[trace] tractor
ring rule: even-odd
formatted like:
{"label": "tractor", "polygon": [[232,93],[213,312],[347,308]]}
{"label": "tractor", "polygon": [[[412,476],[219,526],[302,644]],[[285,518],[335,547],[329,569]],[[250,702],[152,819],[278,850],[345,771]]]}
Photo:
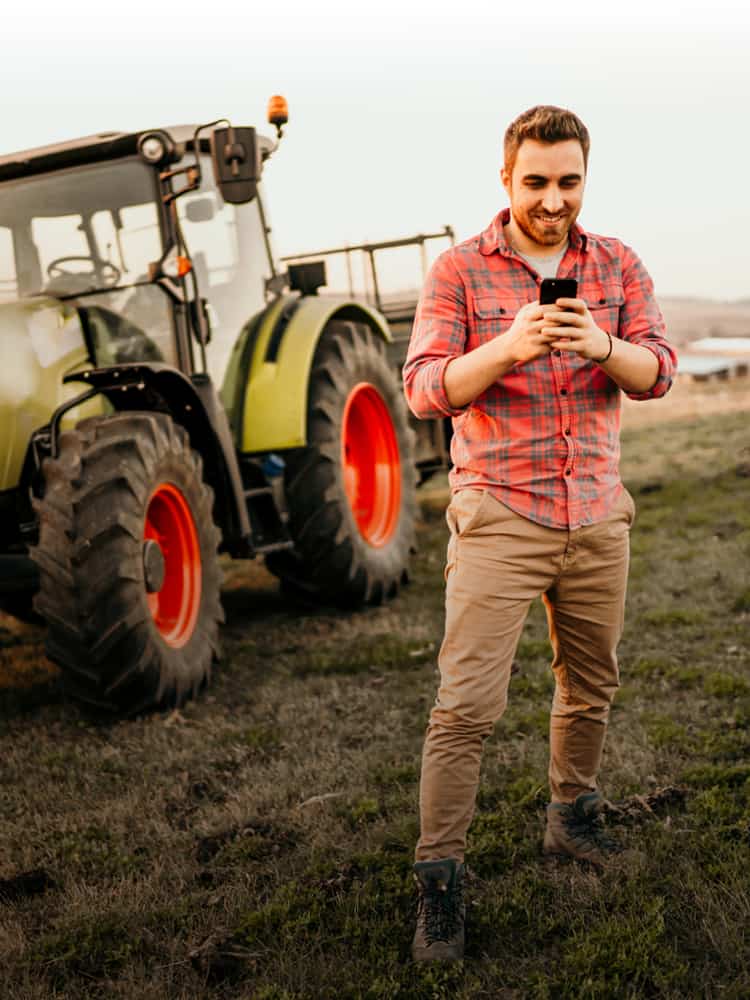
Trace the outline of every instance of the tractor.
{"label": "tractor", "polygon": [[46,623],[46,654],[60,667],[69,694],[97,710],[127,714],[181,704],[202,689],[219,654],[221,557],[261,558],[287,588],[310,599],[338,605],[374,604],[393,597],[405,581],[415,542],[416,483],[446,461],[444,432],[422,429],[420,445],[403,399],[392,335],[383,311],[351,295],[319,294],[326,281],[324,254],[285,266],[274,255],[262,183],[262,170],[279,145],[288,116],[284,99],[272,98],[268,111],[275,139],[222,119],[208,124],[100,134],[0,157],[0,608],[20,615],[31,612]]}

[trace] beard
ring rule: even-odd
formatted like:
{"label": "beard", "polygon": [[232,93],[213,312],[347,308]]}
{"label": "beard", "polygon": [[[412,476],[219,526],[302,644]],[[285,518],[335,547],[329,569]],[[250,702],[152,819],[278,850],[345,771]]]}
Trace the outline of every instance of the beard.
{"label": "beard", "polygon": [[516,225],[526,237],[541,246],[554,246],[560,244],[567,239],[570,229],[575,221],[576,216],[566,212],[554,225],[544,223],[539,217],[539,213],[533,213],[519,213],[519,215],[513,215]]}

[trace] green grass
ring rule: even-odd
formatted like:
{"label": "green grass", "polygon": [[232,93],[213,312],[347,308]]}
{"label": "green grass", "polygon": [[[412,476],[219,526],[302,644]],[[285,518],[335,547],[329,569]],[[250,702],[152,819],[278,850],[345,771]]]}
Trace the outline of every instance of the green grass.
{"label": "green grass", "polygon": [[[208,692],[179,712],[106,725],[91,721],[61,697],[59,680],[42,656],[42,630],[0,617],[0,748],[4,765],[0,822],[0,946],[4,998],[246,1000],[425,1000],[483,998],[661,998],[750,997],[748,854],[750,850],[750,589],[750,480],[737,471],[748,458],[747,414],[737,413],[628,432],[623,440],[623,476],[637,502],[626,629],[620,650],[622,686],[615,702],[602,770],[602,788],[618,809],[611,820],[630,854],[616,869],[598,876],[571,865],[544,865],[540,853],[545,803],[551,675],[544,609],[533,605],[517,654],[507,712],[485,744],[482,778],[467,856],[472,870],[466,960],[455,968],[415,968],[408,960],[413,921],[412,855],[417,832],[419,762],[425,726],[437,687],[436,660],[443,620],[444,495],[433,489],[425,496],[412,584],[390,605],[347,614],[298,607],[280,595],[273,580],[254,564],[227,564],[225,657]],[[20,887],[13,877],[33,870],[47,874]]]}

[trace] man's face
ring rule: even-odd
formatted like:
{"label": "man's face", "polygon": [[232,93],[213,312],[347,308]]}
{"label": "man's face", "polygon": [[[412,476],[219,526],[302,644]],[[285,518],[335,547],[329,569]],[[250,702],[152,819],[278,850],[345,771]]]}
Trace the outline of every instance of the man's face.
{"label": "man's face", "polygon": [[505,168],[501,172],[502,181],[510,200],[512,215],[517,225],[526,237],[541,247],[552,247],[563,242],[581,210],[585,179],[585,167],[581,144],[575,139],[548,144],[526,138],[521,144],[511,174]]}

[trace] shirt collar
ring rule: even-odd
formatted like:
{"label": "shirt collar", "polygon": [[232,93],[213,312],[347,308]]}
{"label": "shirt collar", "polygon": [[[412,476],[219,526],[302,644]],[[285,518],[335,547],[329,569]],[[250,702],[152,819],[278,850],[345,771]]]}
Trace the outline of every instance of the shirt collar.
{"label": "shirt collar", "polygon": [[[495,217],[487,228],[481,233],[479,241],[479,252],[487,256],[497,251],[503,255],[508,255],[513,252],[513,248],[506,241],[503,228],[510,220],[510,208],[505,208]],[[578,223],[574,223],[569,232],[569,246],[576,250],[580,249],[586,251],[587,235]]]}

